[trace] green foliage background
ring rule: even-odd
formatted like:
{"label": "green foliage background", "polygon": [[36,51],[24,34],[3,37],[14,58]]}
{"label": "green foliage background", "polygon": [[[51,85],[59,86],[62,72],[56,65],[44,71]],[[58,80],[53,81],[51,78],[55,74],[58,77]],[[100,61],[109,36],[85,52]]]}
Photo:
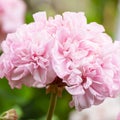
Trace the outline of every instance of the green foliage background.
{"label": "green foliage background", "polygon": [[[38,11],[46,11],[48,15],[48,16],[58,14],[62,14],[62,12],[67,11],[76,11],[76,12],[80,11],[84,11],[87,17],[88,21],[89,22],[94,21],[104,25],[106,32],[114,38],[115,34],[114,32],[115,28],[115,23],[117,15],[117,12],[118,0],[68,0],[42,0],[23,0],[26,2],[27,6],[27,10],[25,18],[25,21],[27,24],[33,21],[32,14]],[[22,87],[22,89],[11,89],[8,84],[8,82],[5,78],[0,80],[0,113],[7,110],[11,108],[15,108],[16,109],[18,114],[19,114],[19,120],[45,120],[45,117],[49,104],[50,95],[48,93],[46,96],[46,92],[45,89],[29,88],[25,86]],[[64,90],[62,97],[58,99],[56,108],[55,113],[54,120],[68,120],[69,114],[73,109],[69,108],[69,103],[71,99],[71,96],[65,91]]]}

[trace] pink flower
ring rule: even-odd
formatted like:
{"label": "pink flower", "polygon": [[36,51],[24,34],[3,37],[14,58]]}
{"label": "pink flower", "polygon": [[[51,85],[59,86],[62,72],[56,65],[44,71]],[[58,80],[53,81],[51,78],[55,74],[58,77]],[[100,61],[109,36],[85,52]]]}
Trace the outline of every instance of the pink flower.
{"label": "pink flower", "polygon": [[104,32],[104,27],[94,22],[89,24],[87,24],[86,18],[82,12],[78,13],[70,12],[66,12],[62,15],[56,15],[55,18],[49,17],[47,21],[47,18],[45,12],[37,13],[33,15],[35,22],[28,25],[24,25],[18,29],[15,33],[8,35],[6,39],[2,44],[3,53],[0,59],[0,71],[1,69],[0,77],[6,77],[9,81],[10,86],[13,88],[15,87],[20,88],[23,83],[28,86],[41,87],[46,87],[52,84],[59,84],[58,87],[62,86],[66,86],[66,90],[71,94],[73,99],[70,103],[71,107],[75,106],[76,109],[81,110],[90,106],[99,104],[104,101],[105,98],[110,97],[116,97],[120,92],[120,42],[115,42],[113,43],[111,38],[106,34]]}
{"label": "pink flower", "polygon": [[58,19],[53,20],[55,24],[59,21],[60,21],[58,26],[56,27],[56,31],[55,38],[56,42],[52,51],[53,63],[52,61],[53,68],[55,71],[58,77],[59,77],[67,84],[66,89],[73,97],[73,99],[69,105],[74,106],[79,110],[89,107],[92,105],[100,104],[106,97],[113,97],[117,96],[120,91],[120,46],[119,42],[117,42],[113,43],[111,38],[106,34],[104,32],[104,27],[94,22],[89,24],[86,23],[86,19],[83,13],[73,13],[67,12],[63,14],[63,17],[58,16]]}
{"label": "pink flower", "polygon": [[37,28],[37,24],[36,23],[32,23],[30,24],[21,26],[15,33],[9,34],[8,35],[5,42],[4,40],[2,44],[3,52],[4,52],[1,57],[0,70],[1,70],[0,77],[4,77],[5,76],[9,81],[10,86],[13,88],[15,87],[20,88],[22,84],[24,84],[28,86],[41,87],[43,87],[50,83],[54,80],[55,76],[55,74],[52,68],[51,61],[51,56],[50,52],[54,41],[51,35],[44,29],[41,30]]}
{"label": "pink flower", "polygon": [[0,36],[3,36],[1,37],[0,38],[2,40],[6,38],[2,35],[5,34],[6,34],[10,32],[14,32],[18,26],[19,26],[24,23],[24,17],[26,9],[26,7],[25,3],[21,0],[0,0]]}

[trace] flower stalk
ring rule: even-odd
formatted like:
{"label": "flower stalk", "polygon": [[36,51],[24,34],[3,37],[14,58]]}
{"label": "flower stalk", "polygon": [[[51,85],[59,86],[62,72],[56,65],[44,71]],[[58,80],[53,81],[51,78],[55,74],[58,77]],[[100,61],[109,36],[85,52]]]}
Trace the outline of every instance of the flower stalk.
{"label": "flower stalk", "polygon": [[47,119],[45,120],[52,120],[52,117],[54,113],[55,108],[57,99],[57,93],[53,93],[52,91],[50,99],[50,103],[47,115]]}
{"label": "flower stalk", "polygon": [[62,95],[62,91],[64,90],[64,86],[66,86],[66,83],[65,83],[61,81],[63,80],[58,77],[56,77],[54,81],[48,86],[47,87],[46,91],[47,95],[49,93],[51,93],[50,103],[47,115],[47,119],[45,120],[52,120],[52,116],[53,116],[56,104],[57,100],[57,97],[61,97]]}

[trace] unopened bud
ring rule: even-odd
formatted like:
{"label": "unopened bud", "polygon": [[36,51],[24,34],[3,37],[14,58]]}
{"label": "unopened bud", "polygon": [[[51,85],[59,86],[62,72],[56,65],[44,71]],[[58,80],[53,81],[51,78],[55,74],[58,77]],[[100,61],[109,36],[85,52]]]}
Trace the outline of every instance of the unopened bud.
{"label": "unopened bud", "polygon": [[2,114],[0,118],[2,118],[0,120],[17,120],[18,118],[18,116],[15,110],[13,109],[11,109],[7,111]]}

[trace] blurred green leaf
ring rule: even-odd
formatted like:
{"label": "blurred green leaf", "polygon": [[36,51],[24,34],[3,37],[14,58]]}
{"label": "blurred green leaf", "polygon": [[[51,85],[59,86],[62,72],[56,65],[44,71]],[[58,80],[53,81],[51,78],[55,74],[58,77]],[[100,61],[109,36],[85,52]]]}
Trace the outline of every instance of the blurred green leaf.
{"label": "blurred green leaf", "polygon": [[25,23],[28,23],[26,24],[33,22],[34,21],[33,18],[32,13],[28,11],[26,14]]}

